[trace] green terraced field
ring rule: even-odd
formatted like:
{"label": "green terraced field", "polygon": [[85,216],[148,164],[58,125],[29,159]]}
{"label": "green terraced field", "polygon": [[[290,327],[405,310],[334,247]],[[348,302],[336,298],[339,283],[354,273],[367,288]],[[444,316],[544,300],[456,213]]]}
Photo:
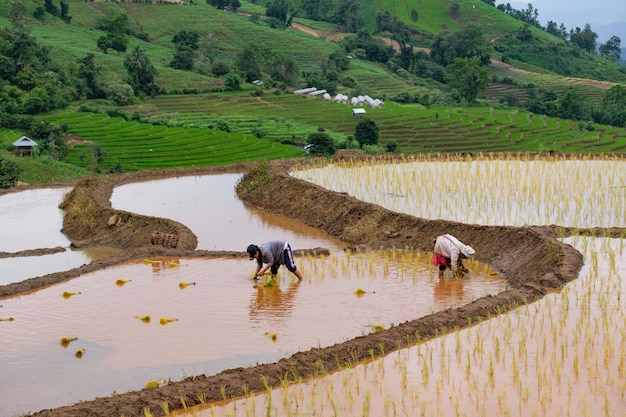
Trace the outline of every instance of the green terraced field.
{"label": "green terraced field", "polygon": [[[367,109],[367,116],[375,121],[380,130],[379,142],[383,145],[390,141],[396,141],[400,152],[419,152],[510,151],[536,151],[611,152],[621,151],[626,145],[626,135],[625,130],[596,124],[594,131],[581,130],[577,122],[550,118],[518,110],[505,110],[489,108],[446,108],[428,109],[415,105],[402,105],[387,102],[382,109]],[[219,119],[245,114],[249,121],[255,119],[260,123],[265,119],[278,118],[348,136],[353,134],[358,120],[351,115],[351,106],[326,101],[322,99],[294,94],[268,95],[254,97],[244,94],[226,96],[222,94],[215,94],[157,97],[149,101],[149,105],[166,114],[184,113],[187,117],[191,113]],[[298,134],[298,130],[294,128],[283,135]],[[281,135],[273,135],[278,141]],[[597,140],[599,134],[604,140]]]}
{"label": "green terraced field", "polygon": [[193,167],[230,164],[236,162],[298,157],[304,155],[298,147],[238,133],[228,133],[209,129],[195,128],[172,127],[127,121],[121,118],[112,118],[104,114],[72,113],[63,115],[50,116],[47,120],[59,124],[67,124],[71,136],[82,139],[70,149],[64,161],[81,167],[90,167],[92,151],[89,146],[98,145],[107,154],[100,168],[107,169],[118,163],[125,171],[175,167]]}

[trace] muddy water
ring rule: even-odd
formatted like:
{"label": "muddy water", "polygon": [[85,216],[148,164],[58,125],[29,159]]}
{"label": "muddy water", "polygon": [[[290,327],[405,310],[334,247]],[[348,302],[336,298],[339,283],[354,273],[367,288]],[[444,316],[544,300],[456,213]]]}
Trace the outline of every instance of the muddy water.
{"label": "muddy water", "polygon": [[181,222],[191,229],[198,236],[198,249],[244,251],[249,243],[259,244],[268,240],[280,239],[291,243],[292,248],[299,249],[322,247],[330,249],[342,249],[344,245],[327,235],[315,229],[283,217],[273,216],[246,205],[235,196],[235,186],[242,174],[224,174],[220,175],[192,176],[129,184],[114,188],[110,202],[114,208],[152,216],[168,218]]}
{"label": "muddy water", "polygon": [[[225,369],[272,361],[312,347],[326,346],[385,327],[502,290],[504,281],[482,271],[478,265],[469,279],[438,279],[436,270],[413,254],[353,254],[349,259],[339,254],[324,258],[312,257],[296,259],[306,279],[298,283],[287,270],[281,268],[276,286],[253,280],[254,265],[246,259],[145,259],[95,272],[26,296],[3,300],[0,315],[14,318],[12,322],[0,322],[0,339],[12,341],[1,345],[2,375],[0,385],[0,415],[54,407],[117,392],[140,389],[148,380],[178,380],[186,376],[203,373],[213,374]],[[78,337],[66,349],[60,343],[61,337]],[[60,374],[64,376],[63,390],[54,388]],[[150,315],[150,323],[145,323],[135,316]],[[86,349],[81,359],[73,356],[78,349]],[[160,318],[177,319],[164,325],[160,324]],[[77,293],[66,299],[62,294],[66,292]],[[119,286],[117,279],[131,280]],[[354,294],[360,287],[365,293],[361,295]],[[180,283],[192,284],[181,290]]]}
{"label": "muddy water", "polygon": [[69,250],[70,242],[61,232],[63,218],[63,214],[58,206],[70,188],[52,188],[21,191],[0,196],[0,227],[2,231],[2,239],[0,239],[0,252],[7,252],[12,253],[24,250],[61,247],[64,251],[43,256],[18,257],[0,258],[0,286],[21,281],[25,279],[71,269],[89,262],[94,259],[88,252]]}
{"label": "muddy water", "polygon": [[[466,279],[439,279],[427,256],[400,252],[376,253],[344,253],[342,244],[313,229],[279,217],[266,215],[245,206],[233,194],[238,175],[201,177],[187,177],[128,185],[115,190],[113,198],[115,208],[127,207],[141,213],[173,218],[189,226],[207,249],[244,250],[247,244],[277,238],[289,240],[294,248],[329,247],[331,255],[295,259],[305,278],[299,284],[285,268],[280,269],[277,285],[253,281],[254,263],[246,259],[144,259],[95,272],[37,292],[0,302],[0,318],[12,317],[14,321],[0,321],[0,339],[11,342],[0,344],[0,415],[11,415],[48,408],[141,388],[149,380],[178,380],[190,375],[205,373],[212,374],[225,369],[272,361],[312,347],[326,346],[452,306],[464,304],[476,298],[502,291],[505,282],[483,265],[470,263],[471,275]],[[61,337],[78,337],[67,348],[60,344]],[[135,316],[150,315],[150,323],[145,323]],[[164,325],[159,324],[161,318],[178,319]],[[58,390],[59,375],[63,375],[64,387]],[[78,293],[66,299],[62,295],[65,291]],[[81,359],[74,355],[79,349],[85,349]],[[117,279],[132,281],[116,286]],[[180,282],[192,284],[180,290]]]}
{"label": "muddy water", "polygon": [[626,407],[626,375],[624,369],[626,303],[623,298],[626,288],[626,240],[569,238],[564,240],[585,254],[585,264],[579,279],[569,284],[561,291],[549,295],[540,301],[464,330],[392,353],[383,358],[319,378],[224,404],[215,404],[207,408],[194,410],[193,416],[303,416],[320,415],[359,416],[363,415],[454,416],[622,416]]}

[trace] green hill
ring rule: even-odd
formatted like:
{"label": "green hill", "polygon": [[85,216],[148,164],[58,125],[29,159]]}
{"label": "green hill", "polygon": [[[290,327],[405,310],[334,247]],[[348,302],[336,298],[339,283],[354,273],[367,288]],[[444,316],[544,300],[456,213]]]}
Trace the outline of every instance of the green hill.
{"label": "green hill", "polygon": [[[159,167],[205,165],[299,156],[309,134],[324,129],[338,146],[354,147],[355,120],[346,107],[317,98],[294,95],[289,91],[311,85],[351,96],[364,95],[385,100],[385,106],[366,113],[380,127],[380,146],[396,142],[399,152],[554,150],[580,152],[624,152],[623,129],[602,125],[606,119],[597,114],[607,91],[613,86],[626,84],[626,70],[609,59],[596,56],[478,0],[423,0],[412,2],[362,0],[356,3],[369,34],[340,33],[345,21],[318,21],[308,18],[302,9],[295,14],[292,27],[276,28],[276,21],[263,16],[267,2],[242,3],[237,13],[213,7],[205,2],[156,3],[65,0],[67,17],[43,10],[43,1],[27,0],[18,3],[0,2],[0,28],[4,28],[5,42],[0,44],[0,69],[3,73],[0,125],[10,128],[0,133],[0,157],[10,158],[11,143],[41,122],[65,126],[70,139],[66,157],[50,166],[78,167],[92,171],[131,170]],[[471,107],[464,109],[443,79],[447,68],[428,58],[428,48],[436,37],[447,36],[472,25],[479,26],[491,61],[488,84]],[[161,90],[153,99],[131,89],[126,66],[128,58],[139,49],[155,70],[154,82]],[[171,67],[181,50],[174,41],[181,31],[197,35],[192,71]],[[399,53],[383,63],[376,58],[398,43],[403,32],[391,33],[388,28],[403,26],[411,33],[402,41],[414,46],[415,62],[406,69]],[[111,22],[121,15],[125,18],[126,51],[103,50],[98,43],[111,34]],[[569,121],[556,112],[567,94],[585,101],[587,119]],[[239,62],[243,51],[252,51],[261,68],[258,76],[264,85],[251,84]],[[90,55],[96,68],[94,86],[88,85],[83,63]],[[16,69],[17,56],[28,58],[29,54],[46,58]],[[385,18],[394,24],[376,34]],[[357,45],[346,61],[346,45]],[[13,47],[20,32],[24,48]],[[214,72],[219,65],[231,71],[227,74]],[[11,110],[23,105],[26,115]],[[90,116],[76,110],[80,109],[96,111]]]}

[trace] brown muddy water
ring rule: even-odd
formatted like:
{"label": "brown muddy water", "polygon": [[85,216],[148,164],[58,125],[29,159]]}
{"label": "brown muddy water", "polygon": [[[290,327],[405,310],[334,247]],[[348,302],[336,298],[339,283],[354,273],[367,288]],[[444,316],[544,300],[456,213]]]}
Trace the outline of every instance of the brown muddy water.
{"label": "brown muddy water", "polygon": [[[0,318],[12,317],[14,321],[0,321],[0,416],[10,416],[142,388],[150,380],[175,380],[202,373],[213,374],[225,369],[275,361],[301,350],[326,346],[475,299],[504,290],[505,282],[482,264],[470,263],[471,275],[466,279],[439,279],[428,255],[397,251],[377,253],[345,253],[341,243],[301,224],[252,210],[241,203],[234,194],[237,174],[199,177],[185,177],[126,185],[115,190],[112,197],[112,206],[140,213],[172,218],[189,226],[199,236],[199,249],[244,250],[248,243],[276,239],[289,240],[295,250],[319,247],[330,248],[330,256],[303,257],[295,259],[306,279],[298,283],[285,268],[281,268],[276,285],[253,281],[254,263],[245,258],[142,259],[97,271],[27,295],[1,300]],[[63,337],[78,338],[65,347],[60,343]],[[150,315],[148,324],[137,317]],[[174,320],[162,325],[161,318]],[[117,286],[117,280],[131,280]],[[77,294],[63,298],[64,292]],[[83,348],[82,358],[75,356]],[[181,290],[180,283],[190,284]]]}
{"label": "brown muddy water", "polygon": [[52,188],[43,189],[27,190],[0,196],[0,225],[2,232],[2,239],[0,239],[0,252],[7,252],[12,253],[31,249],[54,248],[58,247],[64,249],[59,252],[42,256],[14,257],[0,258],[0,286],[47,274],[72,269],[107,255],[98,252],[96,247],[89,250],[70,250],[70,242],[62,232],[63,213],[58,207],[63,198],[70,188]]}
{"label": "brown muddy water", "polygon": [[563,240],[585,254],[585,264],[578,279],[570,283],[560,291],[549,294],[540,301],[458,331],[397,351],[378,359],[310,380],[285,385],[281,388],[252,394],[233,401],[195,408],[191,411],[180,410],[174,415],[187,417],[346,416],[421,416],[444,417],[469,416],[535,416],[539,417],[592,416],[626,416],[626,303],[623,298],[626,290],[626,241],[622,239],[608,239],[575,237]]}

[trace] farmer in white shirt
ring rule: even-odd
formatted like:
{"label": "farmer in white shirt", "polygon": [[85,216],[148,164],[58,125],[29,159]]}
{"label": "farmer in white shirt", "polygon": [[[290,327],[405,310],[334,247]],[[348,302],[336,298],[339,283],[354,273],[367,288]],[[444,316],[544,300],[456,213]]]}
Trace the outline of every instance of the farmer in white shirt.
{"label": "farmer in white shirt", "polygon": [[443,278],[444,272],[447,268],[451,268],[455,277],[460,277],[470,271],[462,264],[462,259],[473,258],[475,251],[471,246],[465,244],[449,233],[436,237],[434,249],[433,264],[439,268],[439,277]]}

